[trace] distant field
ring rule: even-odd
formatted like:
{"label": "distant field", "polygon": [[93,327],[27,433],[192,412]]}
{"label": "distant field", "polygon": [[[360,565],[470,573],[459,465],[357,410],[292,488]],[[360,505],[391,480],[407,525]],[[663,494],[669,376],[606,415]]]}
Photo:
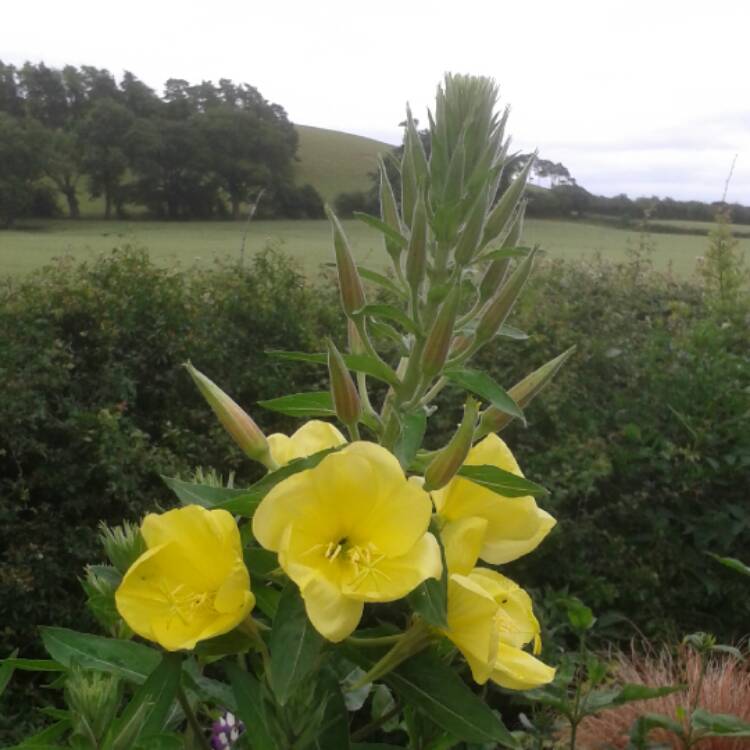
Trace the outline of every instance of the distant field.
{"label": "distant field", "polygon": [[377,155],[386,152],[394,147],[382,142],[356,135],[309,126],[295,125],[299,135],[298,162],[295,166],[295,179],[298,184],[310,183],[317,189],[326,201],[332,202],[339,193],[369,189],[372,184],[367,174],[377,169]]}
{"label": "distant field", "polygon": [[[44,265],[57,256],[71,255],[79,259],[87,259],[125,243],[136,243],[146,247],[157,262],[167,265],[210,264],[214,258],[224,256],[238,257],[244,224],[240,222],[192,222],[178,223],[143,221],[105,221],[86,220],[75,222],[61,220],[31,222],[13,230],[0,231],[0,274],[20,275]],[[623,260],[629,242],[636,242],[637,233],[614,228],[577,222],[531,220],[526,223],[524,244],[539,244],[551,258],[588,259],[599,253],[612,260]],[[326,221],[258,221],[251,225],[247,243],[248,255],[272,242],[297,258],[306,274],[315,275],[321,264],[332,260],[330,229]],[[656,234],[652,237],[657,249],[654,260],[657,268],[664,269],[671,265],[676,274],[687,277],[694,271],[697,257],[704,253],[707,241],[705,237],[681,235]],[[386,266],[386,258],[378,235],[359,221],[344,221],[357,260],[374,268]],[[746,255],[750,258],[750,239],[739,242]]]}
{"label": "distant field", "polygon": [[[715,227],[715,222],[710,222],[687,220],[663,219],[654,219],[653,222],[655,224],[671,226],[684,229],[692,229],[704,231],[709,231]],[[732,231],[746,233],[750,232],[750,225],[744,224],[731,224]]]}

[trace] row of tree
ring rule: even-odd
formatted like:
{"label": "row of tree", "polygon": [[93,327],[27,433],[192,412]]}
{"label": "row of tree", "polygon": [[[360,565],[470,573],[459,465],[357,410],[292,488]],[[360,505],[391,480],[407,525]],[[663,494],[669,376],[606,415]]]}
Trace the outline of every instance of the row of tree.
{"label": "row of tree", "polygon": [[161,96],[128,71],[117,81],[109,71],[88,66],[57,69],[29,62],[18,68],[0,61],[0,218],[9,224],[15,217],[34,210],[45,211],[45,195],[51,188],[64,198],[70,217],[80,217],[79,194],[85,188],[93,198],[103,197],[105,217],[124,216],[127,205],[144,206],[154,217],[176,219],[219,216],[239,217],[241,205],[266,188],[262,207],[266,214],[316,217],[322,215],[322,201],[312,186],[296,187],[292,177],[298,142],[297,132],[281,106],[267,102],[256,88],[224,79],[192,85],[183,79],[168,79]]}

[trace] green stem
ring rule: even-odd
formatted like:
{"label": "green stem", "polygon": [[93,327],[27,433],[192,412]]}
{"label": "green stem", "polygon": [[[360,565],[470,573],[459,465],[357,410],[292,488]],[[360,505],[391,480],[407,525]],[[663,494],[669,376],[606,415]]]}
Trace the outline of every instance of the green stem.
{"label": "green stem", "polygon": [[352,442],[359,441],[360,439],[360,434],[358,425],[355,421],[351,424],[346,425],[348,431]]}
{"label": "green stem", "polygon": [[359,647],[376,647],[397,644],[404,634],[400,633],[395,635],[369,638],[365,638],[352,636],[346,639],[346,643]]}
{"label": "green stem", "polygon": [[203,730],[188,700],[183,688],[180,686],[177,691],[177,697],[181,707],[185,715],[189,725],[199,744],[203,750],[211,750],[210,746],[203,732]]}
{"label": "green stem", "polygon": [[[582,675],[580,675],[576,687],[573,712],[569,720],[571,725],[570,750],[575,750],[576,742],[577,729],[581,719],[579,712],[581,708],[582,688]],[[579,650],[580,662],[579,669],[585,661],[586,648],[585,644],[586,640],[585,632],[580,635],[580,645]]]}
{"label": "green stem", "polygon": [[700,652],[701,662],[701,667],[694,697],[690,703],[687,719],[688,728],[686,736],[684,741],[686,750],[690,750],[693,744],[693,726],[692,717],[699,704],[702,687],[707,669],[708,663],[708,655],[702,651]]}
{"label": "green stem", "polygon": [[351,741],[358,742],[370,735],[374,731],[389,720],[400,713],[403,707],[400,703],[396,703],[394,707],[381,716],[362,727],[351,735]]}

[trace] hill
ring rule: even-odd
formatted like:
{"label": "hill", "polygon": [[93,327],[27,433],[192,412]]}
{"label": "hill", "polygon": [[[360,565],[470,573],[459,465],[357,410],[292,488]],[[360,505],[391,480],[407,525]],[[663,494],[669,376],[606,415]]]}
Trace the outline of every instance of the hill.
{"label": "hill", "polygon": [[367,190],[371,185],[368,173],[375,170],[377,155],[392,149],[392,145],[365,137],[342,132],[304,125],[295,125],[299,135],[298,161],[295,165],[295,177],[298,184],[310,183],[317,189],[326,201],[331,201],[341,192],[360,190]]}

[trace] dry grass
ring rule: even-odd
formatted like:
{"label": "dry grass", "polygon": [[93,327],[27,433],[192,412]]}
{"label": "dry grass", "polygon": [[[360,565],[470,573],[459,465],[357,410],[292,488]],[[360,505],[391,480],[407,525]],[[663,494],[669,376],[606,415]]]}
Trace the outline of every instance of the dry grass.
{"label": "dry grass", "polygon": [[[653,687],[680,684],[688,684],[688,690],[652,700],[631,703],[586,719],[579,727],[578,746],[582,750],[602,750],[609,748],[620,750],[627,746],[629,731],[638,716],[647,713],[663,714],[676,720],[680,709],[694,704],[700,668],[700,657],[690,649],[683,648],[676,657],[665,650],[658,654],[642,654],[633,649],[630,655],[622,654],[616,657],[617,678],[623,682],[648,685]],[[750,722],[750,670],[747,660],[742,662],[728,655],[713,656],[707,669],[697,706],[713,713],[732,714]],[[693,746],[699,750],[749,750],[750,739],[705,738]],[[682,744],[674,734],[661,730],[653,730],[650,739],[674,750],[682,750]]]}

